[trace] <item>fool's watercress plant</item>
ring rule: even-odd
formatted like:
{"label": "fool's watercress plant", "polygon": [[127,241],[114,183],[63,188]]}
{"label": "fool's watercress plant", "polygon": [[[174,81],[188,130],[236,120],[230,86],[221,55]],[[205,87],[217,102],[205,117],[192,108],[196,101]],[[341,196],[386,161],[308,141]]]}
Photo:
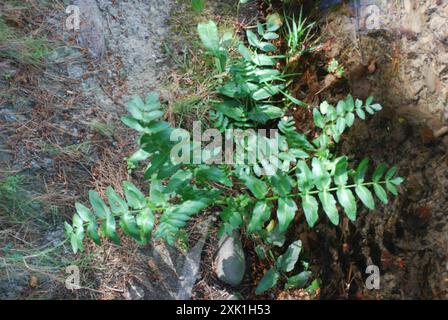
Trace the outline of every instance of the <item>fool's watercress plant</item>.
{"label": "fool's watercress plant", "polygon": [[[380,104],[372,104],[372,97],[364,102],[349,96],[335,106],[323,102],[313,110],[315,126],[321,131],[312,142],[304,134],[297,132],[293,119],[284,115],[290,104],[308,106],[287,92],[289,76],[278,69],[280,62],[289,56],[276,54],[278,50],[270,41],[279,37],[277,33],[281,27],[281,20],[276,16],[268,19],[266,24],[259,23],[255,30],[246,30],[248,45],[227,33],[221,36],[214,21],[198,25],[199,35],[208,53],[213,57],[216,71],[222,81],[217,87],[217,92],[210,114],[214,126],[221,131],[232,128],[262,128],[266,126],[277,129],[279,153],[274,157],[257,159],[256,163],[224,164],[175,164],[169,155],[177,143],[170,140],[174,128],[162,119],[164,112],[157,93],[150,93],[145,100],[135,96],[128,104],[129,115],[121,118],[125,124],[140,133],[138,152],[127,159],[130,170],[150,159],[143,176],[150,182],[149,194],[144,193],[131,182],[123,182],[123,198],[109,186],[106,193],[108,205],[95,191],[90,191],[89,198],[92,210],[77,202],[72,224],[65,224],[74,252],[82,251],[85,234],[99,245],[101,236],[120,243],[117,227],[140,244],[147,244],[153,236],[174,244],[191,217],[212,206],[221,208],[221,235],[240,228],[252,239],[259,258],[269,260],[272,265],[258,285],[255,293],[260,294],[276,286],[280,279],[285,279],[285,288],[306,286],[311,276],[307,264],[303,263],[302,272],[294,273],[301,249],[301,242],[297,240],[291,243],[283,254],[276,258],[273,248],[285,246],[287,231],[302,211],[309,227],[315,226],[319,219],[319,210],[323,212],[332,224],[339,225],[340,209],[354,222],[358,209],[358,200],[369,209],[375,208],[374,194],[383,204],[388,202],[387,190],[395,195],[403,179],[395,176],[396,167],[388,168],[384,165],[377,166],[371,178],[367,179],[368,160],[364,159],[352,170],[348,157],[333,154],[332,146],[339,142],[342,134],[353,125],[356,118],[365,119],[367,114],[373,114],[381,109]],[[249,151],[252,147],[250,142],[243,139],[238,142]],[[268,145],[273,144],[273,139],[265,138]]]}

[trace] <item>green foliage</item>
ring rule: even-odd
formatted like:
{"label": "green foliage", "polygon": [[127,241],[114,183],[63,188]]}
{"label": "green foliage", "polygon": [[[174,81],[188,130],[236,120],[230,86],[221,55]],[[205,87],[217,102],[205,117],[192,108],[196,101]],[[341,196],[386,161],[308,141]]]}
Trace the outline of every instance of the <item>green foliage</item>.
{"label": "green foliage", "polygon": [[298,19],[294,16],[290,18],[285,15],[285,20],[284,37],[287,44],[287,50],[286,55],[289,61],[293,61],[299,56],[308,51],[313,50],[306,45],[310,41],[312,37],[311,32],[315,24],[316,23],[307,23],[307,19],[303,17],[303,11],[301,10]]}
{"label": "green foliage", "polygon": [[273,266],[265,273],[256,289],[256,294],[261,294],[276,286],[281,278],[285,278],[286,282],[285,289],[298,288],[306,287],[311,277],[311,272],[305,270],[297,274],[290,276],[289,275],[295,268],[299,258],[302,248],[302,244],[300,240],[297,240],[288,247],[285,253],[277,258]]}
{"label": "green foliage", "polygon": [[344,66],[339,64],[339,63],[336,59],[332,59],[328,66],[327,71],[330,73],[335,75],[339,78],[343,77],[345,75],[345,71]]}
{"label": "green foliage", "polygon": [[[301,251],[301,241],[293,242],[281,256],[276,258],[272,253],[273,247],[283,247],[290,225],[303,219],[312,229],[323,215],[332,224],[339,225],[342,210],[352,222],[356,219],[359,203],[370,209],[375,208],[375,196],[383,203],[388,203],[387,191],[395,195],[403,179],[395,176],[396,167],[388,168],[382,164],[377,166],[369,180],[369,164],[367,158],[354,167],[347,157],[334,155],[332,147],[340,141],[341,137],[357,118],[364,119],[383,108],[378,104],[372,104],[374,98],[369,98],[364,102],[350,96],[333,106],[325,101],[313,110],[314,124],[318,131],[317,137],[311,142],[304,133],[297,132],[293,118],[283,116],[291,104],[308,106],[287,93],[288,76],[277,69],[278,62],[287,56],[275,55],[277,49],[270,41],[279,37],[283,22],[279,15],[270,15],[265,24],[258,23],[254,30],[246,30],[247,45],[230,34],[221,35],[215,22],[199,23],[198,33],[208,54],[214,58],[216,74],[220,81],[212,106],[210,117],[216,128],[223,132],[230,128],[277,128],[277,145],[272,137],[263,139],[268,148],[277,148],[279,153],[269,158],[262,152],[256,163],[238,162],[234,165],[174,164],[170,155],[175,143],[170,138],[175,129],[163,120],[163,108],[157,93],[150,93],[145,100],[135,96],[128,104],[129,115],[121,118],[125,124],[140,133],[138,151],[127,159],[129,168],[134,170],[140,162],[149,162],[144,172],[145,179],[151,182],[148,196],[129,181],[123,183],[124,198],[111,188],[106,191],[107,204],[95,191],[88,194],[93,211],[77,202],[72,225],[66,224],[66,229],[75,252],[82,249],[84,233],[98,244],[103,236],[119,244],[118,228],[141,244],[147,244],[153,235],[174,245],[191,218],[213,205],[221,208],[221,222],[220,235],[241,228],[257,244],[256,251],[260,259],[268,259],[273,263],[257,287],[256,293],[260,294],[276,286],[280,279],[285,280],[285,288],[305,287],[312,277],[308,269],[292,276]],[[302,39],[310,27],[305,27],[305,21],[300,16],[299,23],[286,23],[287,32],[297,33],[297,39]],[[249,138],[236,141],[245,150],[254,151],[254,142]],[[292,54],[296,41],[290,38]],[[314,281],[310,288],[317,288],[318,282]]]}
{"label": "green foliage", "polygon": [[39,66],[42,62],[41,60],[48,55],[50,44],[46,38],[33,35],[24,35],[20,34],[19,30],[8,25],[6,22],[4,17],[0,16],[0,59],[12,59],[19,63],[30,64],[30,65]]}
{"label": "green foliage", "polygon": [[220,73],[225,72],[227,76],[223,84],[217,90],[226,100],[214,104],[211,114],[211,119],[216,127],[222,131],[229,128],[238,127],[254,127],[265,124],[269,121],[281,118],[284,114],[283,108],[271,104],[270,100],[285,89],[285,76],[275,67],[283,55],[267,55],[279,49],[269,41],[280,37],[276,32],[282,25],[281,17],[277,14],[269,15],[265,24],[258,23],[256,30],[246,30],[246,36],[249,44],[249,48],[242,41],[236,41],[234,48],[240,56],[231,55],[229,46],[233,41],[225,41],[234,37],[225,34],[220,38],[217,26],[214,22],[203,23],[198,26],[199,35],[208,53],[215,57],[216,70]]}
{"label": "green foliage", "polygon": [[356,102],[350,94],[345,100],[339,101],[336,108],[325,101],[321,104],[319,108],[314,108],[313,113],[315,126],[322,129],[322,134],[314,141],[314,145],[324,151],[328,151],[329,144],[333,142],[338,143],[342,134],[349,128],[353,126],[356,116],[363,120],[366,120],[366,114],[374,115],[378,111],[382,110],[382,106],[378,104],[372,104],[373,98],[371,97],[367,99],[365,103],[357,98]]}
{"label": "green foliage", "polygon": [[192,7],[195,11],[200,12],[202,12],[204,10],[205,6],[205,0],[192,0]]}

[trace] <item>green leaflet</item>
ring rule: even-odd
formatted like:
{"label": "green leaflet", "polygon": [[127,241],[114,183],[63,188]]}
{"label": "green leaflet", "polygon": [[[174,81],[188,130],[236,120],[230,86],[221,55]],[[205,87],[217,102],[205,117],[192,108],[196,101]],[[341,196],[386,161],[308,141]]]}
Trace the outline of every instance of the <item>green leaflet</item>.
{"label": "green leaflet", "polygon": [[355,119],[355,115],[351,112],[350,112],[346,114],[345,118],[346,124],[348,127],[352,127],[354,123]]}
{"label": "green leaflet", "polygon": [[143,112],[142,110],[144,106],[144,103],[142,99],[138,96],[134,96],[128,103],[127,106],[128,110],[131,114],[134,119],[143,121]]}
{"label": "green leaflet", "polygon": [[168,167],[173,169],[174,171],[177,167],[173,165],[172,166],[170,159],[170,149],[166,149],[161,152],[152,155],[151,161],[147,169],[146,170],[144,175],[145,179],[149,179],[151,178],[153,174],[157,173],[157,177],[161,179],[164,178],[161,174],[163,169],[165,165],[169,162],[169,166]]}
{"label": "green leaflet", "polygon": [[199,36],[205,48],[211,52],[215,55],[218,55],[220,50],[219,39],[219,35],[217,25],[212,21],[210,21],[206,23],[200,23],[198,26],[198,30]]}
{"label": "green leaflet", "polygon": [[140,229],[140,239],[143,243],[147,243],[151,238],[152,231],[154,227],[155,222],[155,218],[150,208],[146,208],[141,210],[138,214],[136,218],[136,222],[138,226]]}
{"label": "green leaflet", "polygon": [[319,192],[319,199],[321,200],[322,206],[325,212],[329,218],[331,222],[335,225],[339,225],[339,214],[336,205],[336,200],[335,200],[333,195],[329,192],[324,190],[324,191]]}
{"label": "green leaflet", "polygon": [[258,179],[253,176],[245,174],[241,174],[240,179],[244,182],[247,187],[252,193],[256,198],[261,199],[265,197],[268,191],[268,189],[267,184],[263,181]]}
{"label": "green leaflet", "polygon": [[129,206],[134,209],[140,209],[144,208],[146,204],[145,201],[145,197],[141,191],[134,185],[130,182],[128,181],[124,181],[123,184],[123,190],[125,194],[126,199]]}
{"label": "green leaflet", "polygon": [[359,118],[362,118],[360,119],[365,120],[366,118],[366,116],[364,110],[360,109],[362,108],[358,108],[357,107],[356,112]]}
{"label": "green leaflet", "polygon": [[244,110],[240,107],[238,101],[234,100],[226,100],[222,102],[214,104],[213,107],[216,110],[220,112],[226,116],[237,121],[246,121],[246,118]]}
{"label": "green leaflet", "polygon": [[161,182],[161,181],[154,178],[151,182],[150,190],[150,194],[149,198],[151,203],[156,206],[163,206],[166,204],[168,196],[164,193],[164,187]]}
{"label": "green leaflet", "polygon": [[70,238],[70,242],[74,253],[77,253],[78,250],[82,252],[83,250],[83,241],[84,235],[83,220],[76,213],[73,217],[73,227],[67,227],[66,225],[66,232],[68,229],[68,235]]}
{"label": "green leaflet", "polygon": [[159,222],[159,226],[156,231],[156,237],[165,239],[170,245],[173,245],[180,228],[184,227],[193,214],[197,213],[201,210],[209,206],[212,199],[204,198],[199,200],[189,200],[182,203],[178,205],[173,206],[166,210],[165,212],[161,217]]}
{"label": "green leaflet", "polygon": [[347,185],[348,179],[348,161],[347,157],[342,157],[337,160],[335,167],[334,179],[334,183],[338,186],[343,186]]}
{"label": "green leaflet", "polygon": [[111,215],[110,210],[106,205],[97,192],[96,192],[92,190],[90,191],[89,192],[89,200],[91,204],[93,207],[95,213],[98,218],[102,219],[102,220]]}
{"label": "green leaflet", "polygon": [[274,268],[270,268],[265,274],[258,285],[255,292],[258,296],[259,295],[272,288],[276,285],[280,277],[280,276],[279,272]]}
{"label": "green leaflet", "polygon": [[374,191],[376,195],[380,200],[382,202],[385,204],[389,203],[388,202],[388,199],[387,194],[383,187],[379,184],[376,183],[372,186],[374,187]]}
{"label": "green leaflet", "polygon": [[115,244],[119,245],[120,244],[120,240],[117,233],[116,232],[116,222],[113,216],[109,215],[102,222],[102,230],[105,235],[112,240]]}
{"label": "green leaflet", "polygon": [[397,186],[402,184],[405,180],[405,179],[401,177],[397,177],[389,181],[393,184]]}
{"label": "green leaflet", "polygon": [[125,158],[127,162],[128,166],[128,170],[132,170],[136,168],[140,162],[145,160],[149,158],[150,156],[150,154],[145,151],[141,149],[140,149],[134,153],[134,154],[127,158]]}
{"label": "green leaflet", "polygon": [[93,240],[95,244],[100,245],[101,245],[100,234],[99,236],[98,230],[98,226],[96,222],[97,221],[90,221],[87,227],[87,234],[89,238]]}
{"label": "green leaflet", "polygon": [[385,176],[385,180],[388,180],[392,179],[392,178],[395,174],[397,170],[397,168],[398,167],[394,166],[390,168],[387,172]]}
{"label": "green leaflet", "polygon": [[238,46],[238,50],[242,56],[246,61],[251,62],[253,61],[253,53],[242,43],[241,42]]}
{"label": "green leaflet", "polygon": [[314,108],[313,113],[314,124],[319,128],[323,129],[325,126],[326,122],[324,118],[317,108]]}
{"label": "green leaflet", "polygon": [[275,65],[277,61],[273,58],[267,55],[263,54],[255,54],[252,58],[253,63],[254,63],[258,66],[273,66]]}
{"label": "green leaflet", "polygon": [[392,184],[392,183],[388,182],[386,184],[387,189],[394,195],[397,196],[398,194],[397,188]]}
{"label": "green leaflet", "polygon": [[377,182],[381,179],[386,169],[386,166],[384,164],[380,164],[376,169],[372,176],[372,181]]}
{"label": "green leaflet", "polygon": [[268,203],[263,201],[258,201],[255,205],[250,221],[248,225],[248,232],[249,234],[253,233],[262,229],[265,223],[269,220],[271,213],[272,206]]}
{"label": "green leaflet", "polygon": [[284,115],[284,113],[280,108],[270,105],[264,105],[258,106],[258,105],[249,113],[248,118],[256,122],[258,122],[264,124],[268,121],[271,120],[275,119],[280,118]]}
{"label": "green leaflet", "polygon": [[258,36],[253,32],[251,30],[247,30],[246,33],[248,41],[250,45],[259,49],[265,52],[269,52],[276,51],[277,49],[274,45],[269,42],[264,42],[259,40]]}
{"label": "green leaflet", "polygon": [[285,285],[285,290],[291,289],[294,288],[303,288],[308,285],[309,282],[312,275],[313,274],[309,271],[304,271],[300,273],[287,279],[287,283]]}
{"label": "green leaflet", "polygon": [[350,93],[346,98],[345,103],[345,110],[343,111],[350,112],[354,111],[355,107],[355,102],[353,97]]}
{"label": "green leaflet", "polygon": [[252,75],[256,77],[258,81],[256,82],[260,83],[264,83],[276,80],[281,80],[283,77],[280,71],[276,69],[264,69],[256,68],[256,69],[248,74],[248,75]]}
{"label": "green leaflet", "polygon": [[121,121],[127,126],[139,132],[144,132],[145,130],[144,126],[142,126],[138,120],[132,117],[128,116],[123,116],[122,118],[121,116]]}
{"label": "green leaflet", "polygon": [[[276,227],[267,234],[266,241],[270,244],[274,245],[278,247],[282,247],[284,244],[286,240],[285,233],[280,231],[279,225],[276,226]],[[270,223],[267,228],[268,229],[270,229],[270,226],[274,224],[272,219],[272,224]]]}
{"label": "green leaflet", "polygon": [[345,212],[348,217],[351,221],[355,221],[356,220],[356,216],[357,210],[356,200],[351,190],[342,187],[337,190],[337,197]]}
{"label": "green leaflet", "polygon": [[292,186],[292,182],[290,177],[282,173],[277,174],[269,177],[270,181],[272,185],[273,189],[274,192],[282,197],[286,197],[291,191]]}
{"label": "green leaflet", "polygon": [[229,178],[225,172],[221,169],[216,167],[201,166],[197,168],[196,168],[194,172],[194,175],[198,181],[203,183],[207,181],[212,181],[223,184],[224,185],[228,187],[232,187],[233,185],[232,181]]}
{"label": "green leaflet", "polygon": [[202,12],[204,10],[205,6],[205,1],[203,0],[192,0],[192,6],[194,10],[198,12]]}
{"label": "green leaflet", "polygon": [[347,126],[347,123],[345,118],[338,118],[336,124],[336,130],[339,135],[342,135],[344,132]]}
{"label": "green leaflet", "polygon": [[372,194],[367,187],[366,187],[362,185],[358,185],[357,187],[356,185],[355,191],[357,195],[364,205],[368,208],[372,210],[376,207],[375,206],[374,200]]}
{"label": "green leaflet", "polygon": [[306,107],[309,105],[292,96],[287,93],[288,92],[281,91],[284,96],[293,103],[297,105]]}
{"label": "green leaflet", "polygon": [[289,198],[279,198],[278,203],[277,216],[279,224],[279,231],[283,233],[284,232],[286,231],[290,223],[291,223],[295,216],[295,214],[297,210],[297,206],[295,202],[291,199]]}
{"label": "green leaflet", "polygon": [[277,33],[273,32],[267,32],[263,34],[263,38],[266,40],[274,40],[279,38],[279,35]]}
{"label": "green leaflet", "polygon": [[126,235],[130,236],[136,240],[140,241],[140,232],[135,218],[129,211],[124,213],[120,216],[120,226],[123,231]]}
{"label": "green leaflet", "polygon": [[274,32],[278,30],[283,24],[283,22],[281,17],[278,13],[274,13],[269,15],[266,17],[266,27],[267,31],[272,32]]}
{"label": "green leaflet", "polygon": [[302,205],[307,223],[311,228],[314,227],[314,226],[318,219],[318,210],[319,206],[317,200],[311,195],[307,194],[303,196],[302,197]]}
{"label": "green leaflet", "polygon": [[185,170],[181,170],[174,174],[171,178],[169,182],[164,191],[164,192],[168,193],[175,192],[181,189],[187,185],[189,185],[193,177],[193,175],[191,171]]}
{"label": "green leaflet", "polygon": [[126,202],[114,191],[112,187],[109,186],[106,190],[106,194],[108,198],[110,207],[111,207],[112,211],[115,215],[125,214],[128,210],[128,206]]}
{"label": "green leaflet", "polygon": [[251,30],[247,30],[246,33],[247,38],[250,45],[258,48],[259,40],[255,33],[254,34]]}
{"label": "green leaflet", "polygon": [[233,231],[241,226],[243,222],[241,213],[239,211],[240,208],[235,208],[233,209],[229,207],[225,207],[222,211],[220,215],[221,220],[224,222],[222,226],[221,227],[219,234],[220,238],[224,233],[224,232],[230,235]]}
{"label": "green leaflet", "polygon": [[294,268],[298,260],[302,247],[302,243],[300,240],[296,240],[298,241],[293,242],[288,248],[286,252],[277,259],[277,268],[285,272],[291,272]]}
{"label": "green leaflet", "polygon": [[76,202],[75,205],[76,210],[79,216],[84,222],[88,222],[95,221],[95,218],[92,213],[91,210],[86,207],[80,203]]}
{"label": "green leaflet", "polygon": [[355,183],[358,184],[362,184],[364,181],[365,175],[369,161],[366,157],[365,159],[362,160],[357,169],[355,175]]}
{"label": "green leaflet", "polygon": [[314,180],[313,175],[311,171],[305,161],[301,160],[300,160],[297,165],[296,174],[297,180],[297,184],[300,190],[301,191],[306,192],[310,190],[314,187]]}
{"label": "green leaflet", "polygon": [[283,87],[283,85],[266,85],[252,94],[252,98],[257,101],[264,100],[269,98],[279,93]]}
{"label": "green leaflet", "polygon": [[315,158],[313,158],[312,163],[312,172],[314,183],[319,190],[323,190],[327,188],[328,188],[331,183],[331,177],[329,173],[327,171],[324,165],[319,159]]}

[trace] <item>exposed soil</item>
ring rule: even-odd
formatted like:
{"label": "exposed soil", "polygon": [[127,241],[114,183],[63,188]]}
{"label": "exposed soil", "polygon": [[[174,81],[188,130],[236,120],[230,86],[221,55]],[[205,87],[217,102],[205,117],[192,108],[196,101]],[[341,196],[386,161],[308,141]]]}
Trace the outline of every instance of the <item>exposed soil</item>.
{"label": "exposed soil", "polygon": [[[448,200],[447,196],[448,176],[448,137],[444,134],[447,123],[447,84],[445,74],[448,50],[445,41],[446,36],[443,25],[448,17],[448,5],[439,1],[407,1],[401,2],[361,1],[360,7],[345,4],[327,14],[321,21],[324,46],[323,59],[327,64],[334,57],[347,68],[347,77],[335,82],[319,96],[324,100],[337,101],[349,92],[362,99],[372,94],[386,109],[365,123],[359,121],[344,140],[339,150],[353,159],[361,159],[367,156],[375,163],[397,164],[401,175],[408,179],[400,191],[399,197],[386,206],[378,206],[374,212],[361,212],[356,223],[343,222],[341,229],[322,225],[310,236],[311,252],[320,252],[317,263],[322,271],[322,298],[387,299],[448,299]],[[357,21],[366,22],[358,15],[366,4],[371,5],[378,4],[381,9],[380,28],[373,30],[357,29]],[[378,265],[381,272],[381,290],[367,290],[365,283],[367,277],[365,273],[367,265]]]}

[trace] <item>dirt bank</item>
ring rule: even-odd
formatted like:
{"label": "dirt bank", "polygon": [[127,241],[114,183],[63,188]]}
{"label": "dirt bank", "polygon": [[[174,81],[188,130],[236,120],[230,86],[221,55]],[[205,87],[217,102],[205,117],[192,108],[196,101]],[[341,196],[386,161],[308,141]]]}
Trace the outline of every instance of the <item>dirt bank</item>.
{"label": "dirt bank", "polygon": [[[446,76],[448,57],[447,34],[444,26],[448,18],[448,4],[442,1],[359,1],[354,4],[337,6],[320,21],[324,43],[328,44],[324,59],[328,62],[334,58],[347,68],[346,77],[340,81],[336,81],[321,98],[336,100],[350,91],[355,97],[365,98],[372,94],[386,109],[367,123],[359,123],[350,133],[341,146],[341,152],[358,159],[368,155],[375,163],[398,164],[400,174],[408,178],[398,198],[388,205],[378,207],[376,211],[361,213],[356,224],[344,222],[342,230],[324,227],[319,228],[315,246],[325,243],[328,251],[320,257],[319,263],[323,269],[323,297],[350,298],[406,299],[421,298],[448,298],[448,201],[447,197],[448,175],[448,137],[444,135],[448,118],[448,80]],[[379,266],[381,273],[381,289],[368,291],[365,285],[366,267],[372,264]],[[372,20],[373,11],[377,20]]]}

